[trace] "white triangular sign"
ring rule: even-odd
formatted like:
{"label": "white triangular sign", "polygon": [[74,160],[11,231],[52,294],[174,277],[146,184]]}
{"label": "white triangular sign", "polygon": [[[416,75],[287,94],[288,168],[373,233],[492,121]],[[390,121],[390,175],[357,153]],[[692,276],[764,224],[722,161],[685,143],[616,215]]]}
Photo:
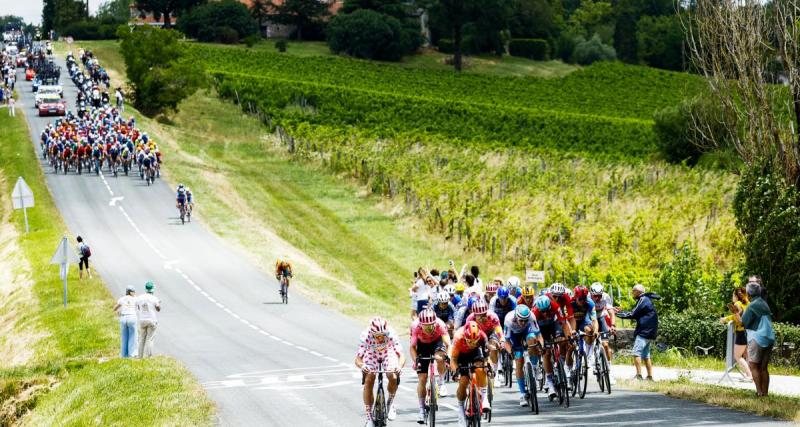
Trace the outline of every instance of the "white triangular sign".
{"label": "white triangular sign", "polygon": [[14,210],[15,209],[29,208],[34,206],[34,199],[32,191],[22,177],[19,177],[12,192],[12,196],[11,196]]}

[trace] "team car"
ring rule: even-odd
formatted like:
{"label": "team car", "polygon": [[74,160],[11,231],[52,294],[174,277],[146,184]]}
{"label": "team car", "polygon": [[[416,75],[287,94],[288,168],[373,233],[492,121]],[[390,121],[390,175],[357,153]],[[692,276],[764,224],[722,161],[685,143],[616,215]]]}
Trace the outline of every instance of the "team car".
{"label": "team car", "polygon": [[62,96],[62,91],[61,86],[41,85],[38,89],[35,96],[35,106],[38,108],[40,104],[46,97],[51,97],[47,99],[53,99],[52,96],[54,96],[61,100]]}
{"label": "team car", "polygon": [[66,114],[66,106],[64,101],[58,95],[50,94],[42,100],[38,106],[38,116],[48,116],[53,115],[62,116]]}
{"label": "team car", "polygon": [[26,81],[32,81],[34,78],[36,73],[35,72],[33,68],[27,68],[25,72],[25,77]]}

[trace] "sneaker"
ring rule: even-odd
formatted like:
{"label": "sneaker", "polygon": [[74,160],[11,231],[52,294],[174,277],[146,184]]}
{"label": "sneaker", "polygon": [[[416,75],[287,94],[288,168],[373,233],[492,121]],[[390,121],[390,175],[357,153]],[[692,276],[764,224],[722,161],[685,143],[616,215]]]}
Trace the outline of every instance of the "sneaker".
{"label": "sneaker", "polygon": [[634,380],[641,381],[643,380],[643,378],[640,374],[636,374],[638,375],[635,375]]}
{"label": "sneaker", "polygon": [[369,419],[365,421],[365,427],[374,427],[374,423],[373,420]]}
{"label": "sneaker", "polygon": [[654,381],[652,376],[647,376],[646,379],[646,381],[650,381],[650,382]]}
{"label": "sneaker", "polygon": [[488,396],[484,394],[482,398],[482,409],[484,413],[491,411],[491,405],[488,399]]}
{"label": "sneaker", "polygon": [[557,395],[555,387],[551,379],[547,379],[546,382],[546,387],[550,396],[555,396]]}
{"label": "sneaker", "polygon": [[445,397],[448,395],[448,391],[447,386],[445,383],[442,383],[439,387],[439,396],[441,397]]}
{"label": "sneaker", "polygon": [[520,407],[524,407],[528,406],[528,404],[527,397],[524,395],[520,395],[519,398],[519,405]]}
{"label": "sneaker", "polygon": [[418,414],[417,419],[417,423],[420,424],[425,424],[425,415],[424,410],[421,410]]}
{"label": "sneaker", "polygon": [[392,403],[389,408],[387,416],[387,418],[390,422],[391,421],[395,420],[397,416],[397,412],[394,403]]}
{"label": "sneaker", "polygon": [[467,426],[466,417],[464,412],[461,408],[458,412],[458,423],[459,427],[465,427]]}
{"label": "sneaker", "polygon": [[494,385],[496,388],[503,387],[504,383],[504,380],[500,375],[496,376],[494,381]]}

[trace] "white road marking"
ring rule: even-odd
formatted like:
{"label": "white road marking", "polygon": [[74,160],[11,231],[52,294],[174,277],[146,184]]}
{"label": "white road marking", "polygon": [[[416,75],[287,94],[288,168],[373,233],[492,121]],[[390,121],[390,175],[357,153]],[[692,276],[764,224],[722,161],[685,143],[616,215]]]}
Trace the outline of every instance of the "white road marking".
{"label": "white road marking", "polygon": [[169,260],[164,263],[164,269],[169,270],[170,270],[174,267],[171,267],[180,261],[178,260]]}
{"label": "white road marking", "polygon": [[109,202],[109,206],[115,206],[117,202],[121,201],[125,198],[121,196],[119,197],[112,197],[110,201]]}

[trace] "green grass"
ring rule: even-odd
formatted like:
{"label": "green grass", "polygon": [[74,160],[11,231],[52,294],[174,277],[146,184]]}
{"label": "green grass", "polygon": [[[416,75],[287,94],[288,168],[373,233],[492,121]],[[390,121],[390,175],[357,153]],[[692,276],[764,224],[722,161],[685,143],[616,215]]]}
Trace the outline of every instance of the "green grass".
{"label": "green grass", "polygon": [[773,417],[800,423],[800,398],[794,397],[771,395],[767,397],[756,397],[755,393],[751,391],[713,385],[694,383],[687,379],[681,380],[647,382],[637,381],[620,381],[617,387],[661,393],[674,398],[697,401],[703,403],[737,410],[763,416]]}
{"label": "green grass", "polygon": [[[7,300],[2,303],[1,311],[15,310],[13,317],[3,320],[12,323],[11,330],[24,326],[33,355],[15,368],[5,363],[0,370],[0,389],[15,395],[10,412],[0,413],[0,417],[13,420],[27,413],[22,422],[29,425],[85,425],[98,423],[103,425],[204,424],[211,422],[213,406],[193,378],[174,360],[160,357],[145,361],[123,360],[104,362],[118,353],[119,328],[111,309],[114,300],[100,278],[79,281],[73,265],[68,278],[70,289],[67,309],[62,306],[61,282],[57,266],[48,263],[61,237],[68,234],[47,188],[22,115],[19,109],[16,119],[0,113],[0,191],[4,195],[10,194],[18,176],[23,176],[33,191],[36,205],[28,211],[30,233],[25,234],[24,220],[20,211],[8,213],[11,201],[4,197],[0,206],[0,218],[8,218],[13,229],[4,243],[18,246],[14,253],[14,282],[19,288],[31,290],[25,304],[9,308]],[[119,393],[107,385],[114,383],[126,387],[128,393]],[[56,384],[55,392],[50,392],[51,386]],[[80,394],[80,400],[74,400],[75,394]]]}
{"label": "green grass", "polygon": [[[697,356],[683,357],[679,353],[659,352],[652,352],[652,361],[655,366],[680,369],[717,371],[722,372],[726,369],[725,360],[712,357],[705,357]],[[774,375],[783,375],[800,376],[800,367],[781,365],[783,364],[770,364],[770,373]],[[630,356],[615,356],[614,361],[614,365],[633,365],[633,358]]]}

